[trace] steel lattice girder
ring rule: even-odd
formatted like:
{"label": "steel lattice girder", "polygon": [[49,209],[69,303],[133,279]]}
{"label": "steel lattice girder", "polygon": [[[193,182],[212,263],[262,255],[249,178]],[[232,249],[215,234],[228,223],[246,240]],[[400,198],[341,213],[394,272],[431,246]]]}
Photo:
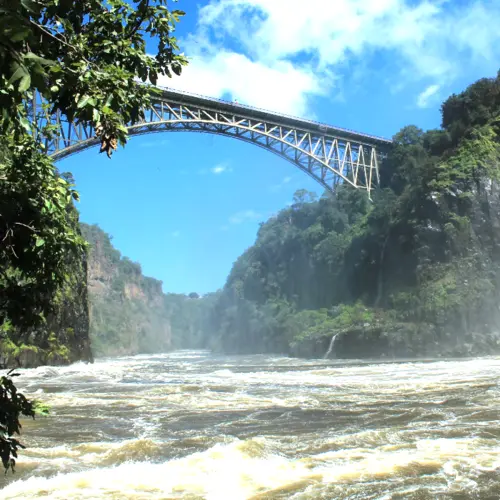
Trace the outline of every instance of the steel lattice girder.
{"label": "steel lattice girder", "polygon": [[[169,90],[165,90],[152,106],[144,111],[144,119],[129,126],[129,135],[137,135],[170,131],[189,131],[210,133],[229,136],[251,143],[270,151],[291,162],[332,192],[338,183],[347,183],[356,188],[371,190],[379,181],[379,162],[390,145],[391,141],[278,114],[227,102]],[[45,139],[46,151],[56,160],[74,154],[99,143],[91,126],[72,123],[57,114],[49,115],[35,102],[33,107],[38,125],[42,126],[49,123],[56,126],[58,132],[54,137]]]}

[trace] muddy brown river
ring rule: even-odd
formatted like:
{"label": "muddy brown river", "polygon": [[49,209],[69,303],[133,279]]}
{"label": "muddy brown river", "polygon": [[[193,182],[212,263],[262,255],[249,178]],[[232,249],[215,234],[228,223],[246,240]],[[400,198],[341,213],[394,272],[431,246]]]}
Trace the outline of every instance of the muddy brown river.
{"label": "muddy brown river", "polygon": [[51,416],[24,421],[23,443],[29,448],[21,453],[16,473],[0,478],[0,499],[207,499],[211,500],[316,499],[419,499],[500,499],[500,358],[411,362],[348,362],[329,360],[302,360],[272,356],[216,356],[204,351],[182,351],[169,354],[127,357],[97,361],[94,365],[77,364],[67,367],[20,370],[19,385],[28,394],[51,405]]}

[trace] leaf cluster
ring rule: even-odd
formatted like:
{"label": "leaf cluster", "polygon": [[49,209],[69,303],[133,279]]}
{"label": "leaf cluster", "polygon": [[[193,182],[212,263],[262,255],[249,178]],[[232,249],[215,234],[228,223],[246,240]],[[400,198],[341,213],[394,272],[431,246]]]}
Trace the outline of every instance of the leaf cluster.
{"label": "leaf cluster", "polygon": [[[37,108],[30,110],[28,105],[35,97],[49,104],[49,113],[58,112],[68,120],[92,125],[101,141],[101,150],[109,156],[119,143],[125,144],[127,137],[127,126],[143,118],[143,109],[153,99],[154,89],[139,82],[155,85],[161,75],[179,75],[187,60],[179,51],[177,41],[174,36],[175,25],[184,14],[181,10],[169,11],[166,0],[80,0],[76,2],[65,0],[0,0],[0,128],[4,133],[11,129],[17,136],[30,128],[30,122],[40,118]],[[157,44],[155,56],[149,53],[148,48],[153,43]]]}
{"label": "leaf cluster", "polygon": [[82,258],[85,253],[85,244],[75,223],[77,217],[71,202],[79,196],[70,183],[57,174],[51,160],[39,150],[32,136],[22,136],[15,141],[11,138],[2,142],[3,149],[0,153],[0,245],[0,288],[5,292],[0,295],[0,320],[3,324],[8,318],[16,326],[27,328],[41,323],[55,304],[55,294],[69,278],[67,270],[69,260]]}
{"label": "leaf cluster", "polygon": [[19,375],[11,371],[5,376],[0,377],[0,457],[6,472],[11,469],[14,473],[18,448],[25,448],[18,440],[12,437],[15,433],[19,435],[22,427],[19,418],[22,415],[35,418],[35,405],[30,401],[21,393],[17,389],[13,382],[12,378]]}

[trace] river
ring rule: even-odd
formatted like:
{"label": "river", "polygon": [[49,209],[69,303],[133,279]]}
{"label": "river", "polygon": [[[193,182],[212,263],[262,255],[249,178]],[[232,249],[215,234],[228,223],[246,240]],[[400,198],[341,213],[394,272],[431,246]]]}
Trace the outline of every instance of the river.
{"label": "river", "polygon": [[160,355],[126,357],[98,361],[93,365],[77,364],[67,367],[20,370],[19,384],[28,395],[39,398],[51,405],[51,416],[24,421],[23,443],[29,447],[20,454],[16,473],[1,478],[1,499],[206,499],[210,500],[277,499],[471,499],[500,499],[500,358],[417,362],[346,362],[327,360],[302,360],[265,355],[218,357],[202,351],[182,351]]}

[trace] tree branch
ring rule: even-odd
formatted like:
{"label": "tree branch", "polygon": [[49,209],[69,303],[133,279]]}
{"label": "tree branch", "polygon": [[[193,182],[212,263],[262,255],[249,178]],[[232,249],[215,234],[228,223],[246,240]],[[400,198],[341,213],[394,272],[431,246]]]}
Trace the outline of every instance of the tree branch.
{"label": "tree branch", "polygon": [[130,38],[136,34],[142,24],[144,20],[145,15],[146,11],[149,7],[149,4],[150,0],[146,0],[145,7],[142,9],[141,16],[129,35],[128,34],[128,38]]}
{"label": "tree branch", "polygon": [[44,27],[44,26],[40,25],[31,19],[30,18],[29,22],[41,31],[52,38],[58,42],[63,44],[75,50],[77,48],[73,46],[64,40],[63,40],[59,38]]}
{"label": "tree branch", "polygon": [[[44,27],[40,25],[31,19],[28,21],[37,28],[43,33],[47,35],[58,42],[72,49],[76,52],[78,52],[77,48],[66,41],[60,38],[52,33]],[[92,63],[81,54],[79,54],[79,58],[80,57],[86,62],[90,65],[92,65]]]}
{"label": "tree branch", "polygon": [[25,227],[36,233],[37,232],[39,231],[37,230],[31,226],[25,224],[20,222],[16,222],[13,224]]}

